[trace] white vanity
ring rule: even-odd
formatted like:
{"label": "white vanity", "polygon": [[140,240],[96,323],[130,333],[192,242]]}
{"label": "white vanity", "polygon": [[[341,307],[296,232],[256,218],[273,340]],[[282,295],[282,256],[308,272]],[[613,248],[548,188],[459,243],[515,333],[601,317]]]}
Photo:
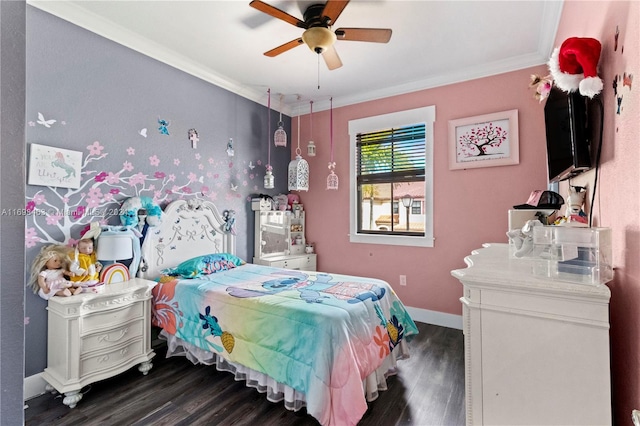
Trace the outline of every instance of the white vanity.
{"label": "white vanity", "polygon": [[306,236],[305,211],[301,208],[289,211],[262,209],[258,206],[255,210],[255,248],[252,263],[289,269],[315,271],[317,266],[317,254],[307,252]]}

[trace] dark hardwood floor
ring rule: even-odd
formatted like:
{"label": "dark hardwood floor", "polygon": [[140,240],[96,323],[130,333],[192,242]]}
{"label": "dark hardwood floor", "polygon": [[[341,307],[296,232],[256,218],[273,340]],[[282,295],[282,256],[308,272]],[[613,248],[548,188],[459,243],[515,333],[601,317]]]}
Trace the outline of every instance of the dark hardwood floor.
{"label": "dark hardwood floor", "polygon": [[[60,395],[46,394],[29,400],[25,412],[25,425],[241,425],[274,426],[290,425],[305,426],[318,425],[317,421],[303,411],[296,413],[286,410],[282,403],[272,403],[254,389],[245,387],[244,382],[236,382],[231,374],[217,371],[214,366],[194,365],[183,357],[165,358],[165,348],[161,345],[156,350],[153,369],[145,377],[135,368],[116,377],[86,386],[82,400],[72,409],[64,406]],[[388,390],[381,392],[379,398],[371,403],[359,426],[416,425],[463,425],[465,421],[464,386],[464,355],[462,331],[417,322],[420,333],[410,344],[411,358],[398,362],[399,374],[388,378]]]}

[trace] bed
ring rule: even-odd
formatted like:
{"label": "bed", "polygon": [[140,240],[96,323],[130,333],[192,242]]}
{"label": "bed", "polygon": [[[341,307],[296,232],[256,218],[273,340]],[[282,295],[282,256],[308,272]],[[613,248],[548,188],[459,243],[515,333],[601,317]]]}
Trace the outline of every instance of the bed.
{"label": "bed", "polygon": [[407,341],[419,331],[401,302],[386,282],[375,279],[319,272],[296,271],[246,263],[235,256],[235,232],[228,221],[229,215],[220,212],[212,202],[197,200],[178,200],[166,206],[161,225],[147,229],[142,246],[141,277],[158,281],[153,292],[153,324],[162,329],[161,336],[167,340],[167,356],[183,355],[195,363],[215,364],[218,369],[231,372],[240,380],[264,393],[271,402],[284,401],[285,408],[297,411],[303,407],[323,425],[356,425],[367,409],[367,402],[377,398],[379,390],[386,390],[386,376],[396,373],[396,360],[408,357]]}

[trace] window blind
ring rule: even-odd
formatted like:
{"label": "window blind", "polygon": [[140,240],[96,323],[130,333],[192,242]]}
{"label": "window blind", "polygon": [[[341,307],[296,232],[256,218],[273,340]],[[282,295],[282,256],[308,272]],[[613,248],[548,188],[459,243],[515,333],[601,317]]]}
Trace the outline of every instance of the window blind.
{"label": "window blind", "polygon": [[367,133],[359,133],[356,137],[357,163],[357,178],[359,184],[366,184],[396,181],[409,181],[424,180],[425,172],[425,124],[419,124]]}

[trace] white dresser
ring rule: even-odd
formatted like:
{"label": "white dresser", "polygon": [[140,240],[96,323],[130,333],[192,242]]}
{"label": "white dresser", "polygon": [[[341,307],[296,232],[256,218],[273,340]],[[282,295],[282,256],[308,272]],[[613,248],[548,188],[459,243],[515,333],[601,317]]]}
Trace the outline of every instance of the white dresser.
{"label": "white dresser", "polygon": [[156,282],[137,278],[129,281],[106,285],[101,293],[88,293],[67,297],[54,297],[48,300],[48,364],[43,373],[43,379],[49,384],[48,389],[66,394],[63,403],[72,408],[82,399],[81,389],[88,384],[117,375],[138,364],[141,372],[146,375],[152,366],[151,361],[155,354],[151,347],[151,291]]}
{"label": "white dresser", "polygon": [[465,348],[466,425],[610,425],[612,421],[609,343],[609,288],[602,284],[590,285],[556,281],[532,275],[531,259],[510,259],[508,244],[488,244],[465,258],[468,268],[451,271],[463,284],[463,325]]}

